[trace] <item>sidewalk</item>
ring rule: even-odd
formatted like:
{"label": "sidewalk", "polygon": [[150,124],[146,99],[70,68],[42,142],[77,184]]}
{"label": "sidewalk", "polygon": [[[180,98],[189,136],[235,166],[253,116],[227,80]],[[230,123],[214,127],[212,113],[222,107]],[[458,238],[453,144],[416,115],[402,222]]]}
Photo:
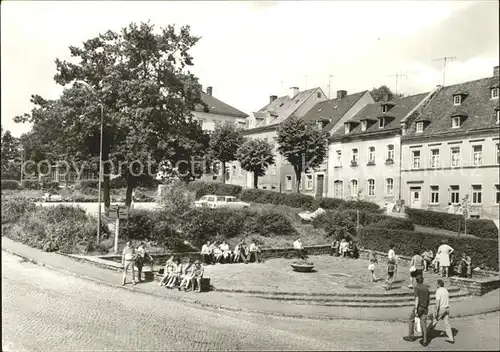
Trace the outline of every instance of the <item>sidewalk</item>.
{"label": "sidewalk", "polygon": [[[340,307],[293,304],[244,295],[236,293],[209,292],[205,293],[182,292],[175,290],[168,290],[153,282],[142,283],[135,286],[129,284],[121,287],[121,272],[101,268],[91,264],[78,261],[66,256],[55,253],[48,253],[2,237],[2,250],[27,259],[39,265],[101,284],[117,287],[142,293],[166,298],[200,306],[235,311],[240,311],[290,317],[321,319],[345,319],[383,321],[407,321],[409,313],[408,307],[386,308],[372,308]],[[480,297],[471,297],[453,304],[453,317],[462,317],[487,313],[500,310],[499,289]]]}

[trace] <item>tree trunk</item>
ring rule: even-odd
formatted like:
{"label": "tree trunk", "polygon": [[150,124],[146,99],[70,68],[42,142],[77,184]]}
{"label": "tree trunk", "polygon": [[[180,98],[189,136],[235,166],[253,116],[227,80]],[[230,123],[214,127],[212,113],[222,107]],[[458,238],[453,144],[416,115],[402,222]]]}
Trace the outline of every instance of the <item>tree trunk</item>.
{"label": "tree trunk", "polygon": [[254,172],[254,176],[253,181],[254,189],[258,189],[258,176],[256,172]]}
{"label": "tree trunk", "polygon": [[222,162],[222,181],[225,185],[226,179],[226,162]]}
{"label": "tree trunk", "polygon": [[137,180],[133,177],[129,176],[128,178],[127,176],[127,183],[126,196],[125,205],[129,208],[130,208],[132,200],[132,195],[133,191],[137,184]]}
{"label": "tree trunk", "polygon": [[299,170],[295,169],[296,181],[297,182],[296,185],[296,192],[299,193],[300,193],[301,176],[301,170]]}

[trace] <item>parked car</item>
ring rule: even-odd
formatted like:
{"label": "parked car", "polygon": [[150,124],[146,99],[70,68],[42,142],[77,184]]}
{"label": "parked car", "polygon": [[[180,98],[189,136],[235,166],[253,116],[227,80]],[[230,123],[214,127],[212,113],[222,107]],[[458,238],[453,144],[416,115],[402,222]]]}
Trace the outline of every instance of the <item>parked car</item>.
{"label": "parked car", "polygon": [[62,202],[63,200],[62,196],[57,194],[45,193],[44,197],[43,195],[42,197],[42,201],[47,202]]}
{"label": "parked car", "polygon": [[250,204],[239,200],[233,196],[222,196],[210,195],[206,195],[201,197],[198,201],[195,201],[195,207],[199,208],[203,207],[215,209],[216,208],[241,209],[246,209],[250,208]]}

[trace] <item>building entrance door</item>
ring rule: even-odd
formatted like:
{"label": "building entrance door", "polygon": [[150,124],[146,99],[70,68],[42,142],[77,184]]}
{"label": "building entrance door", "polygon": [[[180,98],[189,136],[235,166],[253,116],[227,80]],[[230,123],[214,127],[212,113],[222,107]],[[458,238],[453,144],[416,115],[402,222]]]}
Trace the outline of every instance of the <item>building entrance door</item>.
{"label": "building entrance door", "polygon": [[421,187],[411,187],[410,190],[410,207],[413,208],[421,208]]}

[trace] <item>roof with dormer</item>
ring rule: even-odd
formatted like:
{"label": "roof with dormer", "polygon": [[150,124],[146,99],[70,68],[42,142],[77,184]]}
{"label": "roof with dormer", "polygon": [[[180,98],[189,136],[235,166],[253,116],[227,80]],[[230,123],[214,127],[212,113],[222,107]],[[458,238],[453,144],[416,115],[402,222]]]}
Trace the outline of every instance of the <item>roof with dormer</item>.
{"label": "roof with dormer", "polygon": [[[409,138],[417,136],[426,136],[458,132],[463,133],[468,131],[499,127],[496,124],[496,111],[499,107],[499,98],[491,99],[491,90],[494,85],[498,83],[498,77],[490,77],[441,88],[440,90],[425,109],[421,113],[419,117],[408,127],[406,135],[402,138]],[[451,119],[456,116],[462,116],[461,127],[452,129],[452,123]],[[429,122],[422,132],[416,133],[415,124],[424,120]],[[454,105],[453,95],[462,94],[461,105]]]}
{"label": "roof with dormer", "polygon": [[221,115],[231,116],[235,117],[244,118],[248,117],[249,115],[233,107],[206,93],[201,92],[201,100],[206,104],[208,111],[206,111],[204,106],[200,104],[196,107],[195,111],[204,112]]}
{"label": "roof with dormer", "polygon": [[[332,139],[337,139],[346,137],[367,135],[371,135],[381,133],[385,133],[389,131],[399,131],[401,127],[401,120],[409,114],[429,93],[423,93],[414,95],[389,101],[390,102],[378,102],[367,105],[345,123],[352,123],[350,132],[347,135],[342,127],[333,134]],[[378,121],[380,117],[385,119],[383,128],[379,128]],[[362,131],[362,121],[368,120],[366,130]],[[391,108],[384,114],[383,109],[384,104],[385,105]]]}
{"label": "roof with dormer", "polygon": [[369,91],[364,91],[348,95],[347,95],[341,99],[332,99],[317,103],[303,118],[307,121],[329,121],[327,125],[323,129],[323,131],[330,131],[341,119],[356,103],[360,99]]}

